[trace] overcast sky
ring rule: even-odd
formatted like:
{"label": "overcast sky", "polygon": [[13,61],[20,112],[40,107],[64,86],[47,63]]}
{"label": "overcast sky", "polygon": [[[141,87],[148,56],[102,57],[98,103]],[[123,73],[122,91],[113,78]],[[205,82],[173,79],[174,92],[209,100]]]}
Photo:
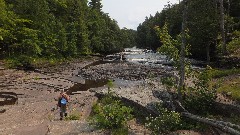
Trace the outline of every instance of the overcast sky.
{"label": "overcast sky", "polygon": [[179,2],[179,0],[102,0],[103,10],[105,13],[109,13],[109,16],[117,21],[120,28],[126,27],[127,28],[136,30],[137,26],[145,20],[145,17],[150,15],[151,14],[154,16],[157,11],[161,12],[160,11],[164,8],[164,5],[167,5],[169,1],[174,4]]}

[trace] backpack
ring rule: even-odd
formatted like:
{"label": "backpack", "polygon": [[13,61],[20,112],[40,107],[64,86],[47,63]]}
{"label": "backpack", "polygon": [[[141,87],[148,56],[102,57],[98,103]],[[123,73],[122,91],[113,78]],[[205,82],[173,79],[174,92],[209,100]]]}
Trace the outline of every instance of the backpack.
{"label": "backpack", "polygon": [[67,104],[67,98],[66,100],[63,96],[60,101],[62,105],[63,103],[63,105]]}
{"label": "backpack", "polygon": [[63,94],[61,98],[59,98],[58,102],[58,106],[61,107],[61,104],[66,105],[68,101],[67,99],[67,95]]}

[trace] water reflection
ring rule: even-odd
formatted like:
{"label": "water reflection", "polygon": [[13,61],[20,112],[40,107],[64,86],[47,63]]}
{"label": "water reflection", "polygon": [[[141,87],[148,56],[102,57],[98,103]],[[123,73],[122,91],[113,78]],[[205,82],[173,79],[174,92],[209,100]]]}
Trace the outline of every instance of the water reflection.
{"label": "water reflection", "polygon": [[17,96],[17,94],[13,92],[0,92],[0,106],[8,105],[12,105],[15,104],[18,99]]}
{"label": "water reflection", "polygon": [[108,80],[109,79],[102,79],[90,80],[86,79],[84,84],[79,83],[74,85],[74,86],[68,89],[67,94],[72,95],[74,94],[74,92],[82,91],[86,91],[90,89],[91,88],[96,88],[101,87],[107,84]]}

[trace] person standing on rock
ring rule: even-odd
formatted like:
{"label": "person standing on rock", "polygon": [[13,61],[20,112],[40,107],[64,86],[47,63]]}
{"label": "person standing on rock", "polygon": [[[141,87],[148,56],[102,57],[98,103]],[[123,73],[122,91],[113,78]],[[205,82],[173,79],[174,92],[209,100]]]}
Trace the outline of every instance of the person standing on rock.
{"label": "person standing on rock", "polygon": [[58,105],[60,108],[60,120],[62,120],[65,115],[66,118],[67,114],[67,104],[69,100],[69,96],[66,94],[67,93],[63,91],[65,90],[61,90],[60,93],[59,97],[58,98]]}

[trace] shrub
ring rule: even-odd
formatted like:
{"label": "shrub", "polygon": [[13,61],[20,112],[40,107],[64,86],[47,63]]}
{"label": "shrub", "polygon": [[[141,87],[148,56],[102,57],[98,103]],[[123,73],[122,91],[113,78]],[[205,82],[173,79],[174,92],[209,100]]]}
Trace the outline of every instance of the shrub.
{"label": "shrub", "polygon": [[185,90],[185,95],[186,95],[183,102],[187,110],[190,110],[194,112],[195,113],[202,114],[206,114],[210,111],[213,106],[213,102],[214,102],[217,96],[216,93],[216,88],[213,86],[210,87],[209,85],[211,77],[211,74],[209,73],[211,70],[212,69],[208,67],[206,70],[200,73],[196,76],[198,80],[194,81],[194,86],[192,87],[188,87],[186,91]]}
{"label": "shrub", "polygon": [[176,78],[175,78],[172,76],[165,76],[167,77],[163,77],[161,78],[161,82],[165,87],[166,85],[166,89],[169,90],[174,87],[175,89],[176,87],[176,82],[177,82]]}
{"label": "shrub", "polygon": [[28,57],[30,56],[21,55],[15,58],[9,59],[7,62],[9,68],[19,68],[28,69],[32,69],[33,67],[32,63],[33,59],[34,58]]}
{"label": "shrub", "polygon": [[66,120],[79,120],[81,116],[81,113],[74,108],[70,114],[64,119]]}
{"label": "shrub", "polygon": [[133,116],[131,115],[132,109],[123,105],[120,101],[115,99],[111,96],[108,95],[105,97],[98,103],[93,106],[93,111],[94,115],[92,119],[92,124],[101,129],[115,129],[124,127],[124,126],[128,120],[132,119]]}
{"label": "shrub", "polygon": [[239,93],[240,87],[240,78],[236,76],[235,78],[225,78],[221,79],[216,83],[220,85],[219,86],[217,89],[217,92],[222,93],[225,95],[226,95],[230,98],[239,102],[240,102],[240,91]]}
{"label": "shrub", "polygon": [[64,119],[66,120],[79,120],[81,115],[79,114],[74,113],[72,114],[71,114]]}
{"label": "shrub", "polygon": [[240,48],[240,31],[234,31],[232,34],[232,40],[227,44],[227,48],[228,52],[233,53],[237,50],[239,50]]}
{"label": "shrub", "polygon": [[240,69],[232,68],[234,69],[222,70],[218,70],[214,69],[216,70],[211,70],[210,73],[212,78],[219,78],[231,75],[235,74],[239,74],[240,73]]}
{"label": "shrub", "polygon": [[128,135],[128,128],[127,127],[123,127],[123,128],[114,129],[111,131],[111,135]]}
{"label": "shrub", "polygon": [[151,116],[146,118],[147,120],[146,127],[152,130],[154,134],[160,134],[167,133],[167,132],[175,130],[180,126],[181,118],[179,113],[173,111],[169,111],[165,108],[162,107],[162,105],[157,105],[156,108],[158,110],[159,114],[157,117],[153,117]]}

